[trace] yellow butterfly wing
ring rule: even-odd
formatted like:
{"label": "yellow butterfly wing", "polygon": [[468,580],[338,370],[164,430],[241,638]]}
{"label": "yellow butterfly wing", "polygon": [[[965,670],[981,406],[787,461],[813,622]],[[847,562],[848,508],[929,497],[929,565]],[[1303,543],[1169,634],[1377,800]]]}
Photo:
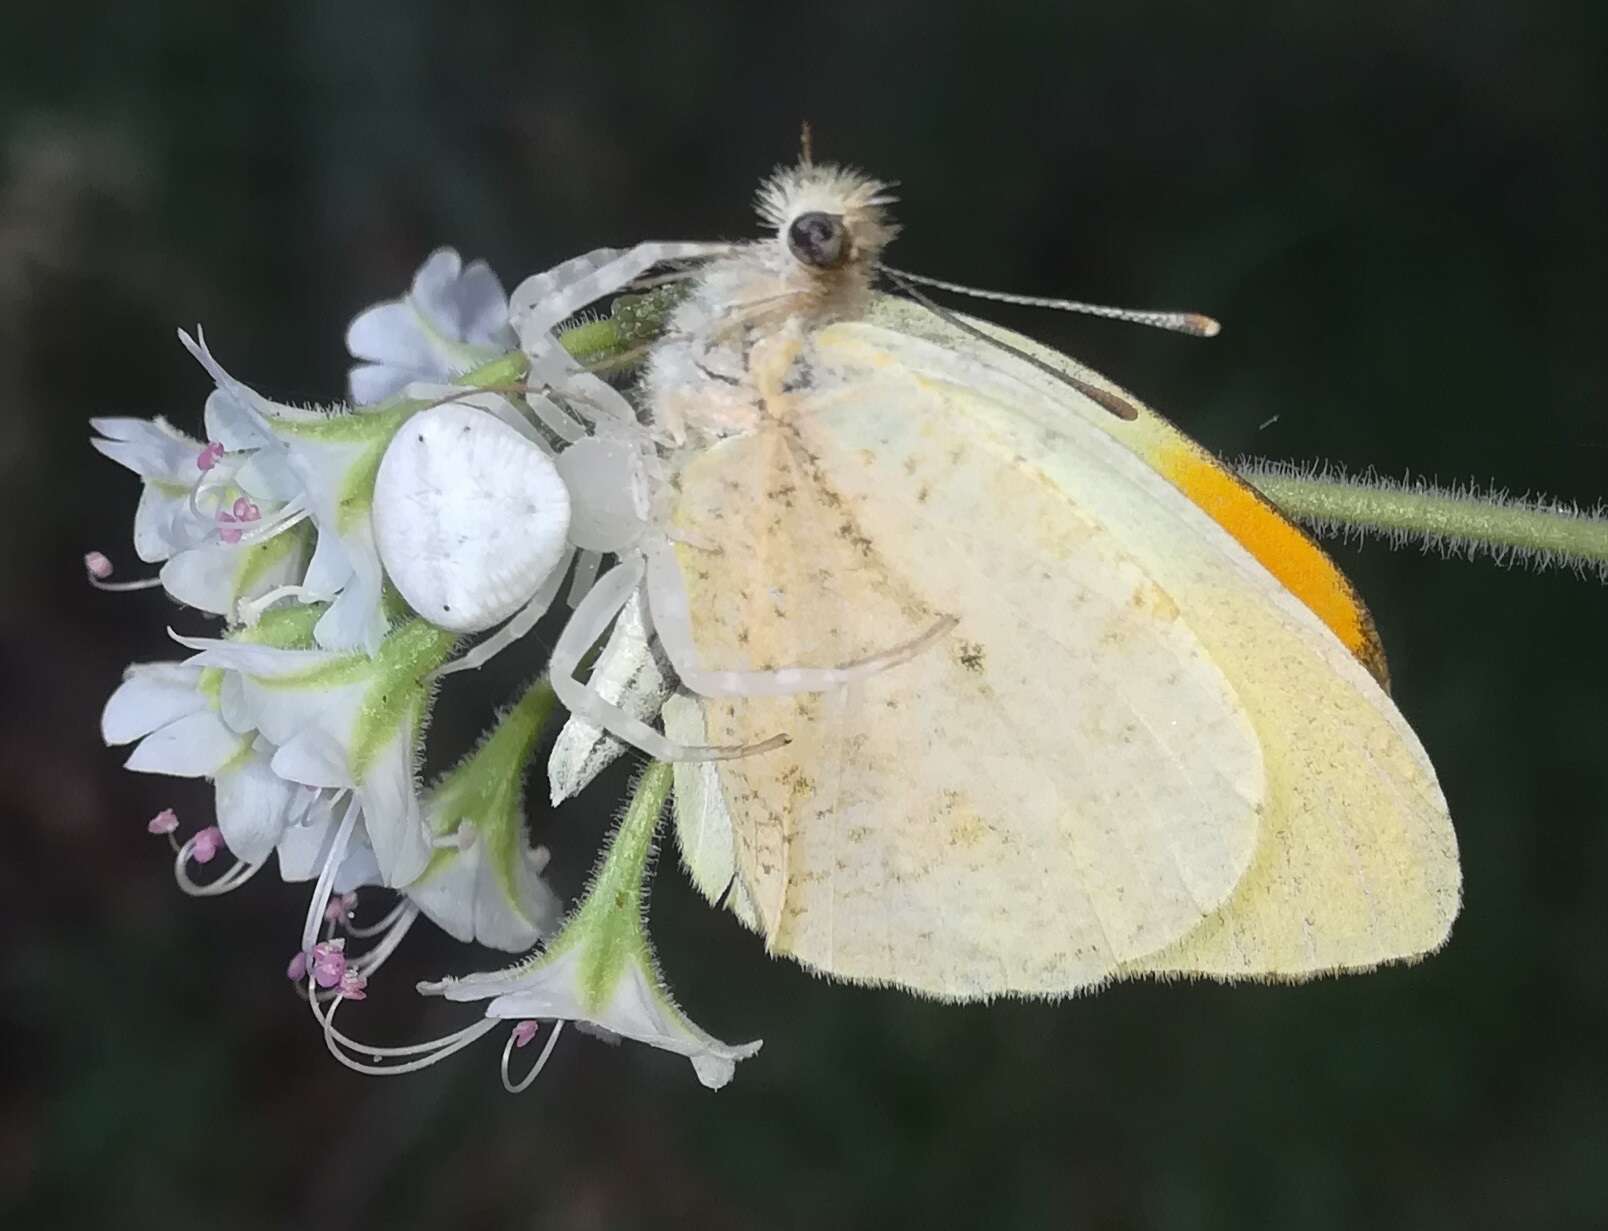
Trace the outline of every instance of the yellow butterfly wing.
{"label": "yellow butterfly wing", "polygon": [[[837,978],[896,983],[935,995],[1064,994],[1114,976],[1154,972],[1293,977],[1420,954],[1443,941],[1459,897],[1455,842],[1433,774],[1416,740],[1362,662],[1383,673],[1368,617],[1325,556],[1157,415],[1126,423],[1042,373],[896,301],[882,300],[869,321],[832,326],[813,336],[814,386],[776,409],[776,424],[698,456],[684,472],[676,522],[710,550],[681,549],[701,648],[712,666],[823,665],[864,656],[914,635],[939,612],[962,621],[945,642],[865,683],[818,696],[704,704],[709,737],[736,742],[788,731],[790,748],[713,770],[728,827],[733,906],[764,932],[769,945]],[[1049,351],[1034,352],[1091,382],[1106,382]],[[1277,580],[1251,553],[1259,550],[1287,575]]]}

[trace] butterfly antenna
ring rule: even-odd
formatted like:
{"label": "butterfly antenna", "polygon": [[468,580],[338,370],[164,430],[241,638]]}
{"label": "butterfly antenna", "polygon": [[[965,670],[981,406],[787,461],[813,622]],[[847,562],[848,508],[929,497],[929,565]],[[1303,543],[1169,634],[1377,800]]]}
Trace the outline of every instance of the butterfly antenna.
{"label": "butterfly antenna", "polygon": [[1203,337],[1212,337],[1220,332],[1221,326],[1214,318],[1198,313],[1129,309],[1046,297],[1023,295],[977,288],[890,268],[884,265],[882,270],[896,277],[946,291],[985,300],[1078,313],[1137,324]]}
{"label": "butterfly antenna", "polygon": [[882,265],[882,271],[915,301],[951,326],[993,347],[1024,361],[1054,379],[1076,390],[1121,420],[1132,421],[1139,417],[1139,410],[1124,397],[1055,367],[1011,344],[980,329],[936,303],[902,274]]}

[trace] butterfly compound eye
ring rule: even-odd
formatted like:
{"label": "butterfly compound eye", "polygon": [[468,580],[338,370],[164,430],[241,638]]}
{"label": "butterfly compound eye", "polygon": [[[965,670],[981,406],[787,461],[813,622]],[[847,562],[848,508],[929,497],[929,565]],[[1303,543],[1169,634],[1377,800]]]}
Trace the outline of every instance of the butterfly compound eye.
{"label": "butterfly compound eye", "polygon": [[789,249],[795,257],[805,264],[820,269],[833,269],[842,265],[848,256],[848,244],[842,217],[821,212],[809,212],[796,217],[788,227],[787,238]]}

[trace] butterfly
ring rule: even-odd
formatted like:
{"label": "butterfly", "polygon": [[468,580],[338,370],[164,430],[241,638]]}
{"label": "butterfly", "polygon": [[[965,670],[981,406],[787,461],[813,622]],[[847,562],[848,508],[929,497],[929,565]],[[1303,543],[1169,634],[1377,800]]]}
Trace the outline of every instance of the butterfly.
{"label": "butterfly", "polygon": [[[683,261],[687,292],[649,353],[631,417],[597,415],[593,433],[627,439],[636,521],[605,549],[619,559],[582,597],[552,656],[553,684],[580,723],[675,763],[675,835],[694,883],[763,936],[767,948],[835,980],[895,986],[945,1000],[1067,995],[1140,975],[1292,980],[1419,957],[1444,943],[1461,900],[1456,837],[1430,760],[1390,696],[1383,652],[1363,600],[1321,549],[1203,448],[1107,378],[1020,335],[941,308],[882,258],[895,233],[887,186],[852,170],[807,160],[775,173],[759,191],[764,237],[739,245],[647,244],[586,254],[516,290],[513,319],[537,363],[550,361],[554,324],[666,261]],[[1204,317],[1096,310],[1197,333],[1215,329]],[[617,634],[589,680],[579,664],[614,625]]]}

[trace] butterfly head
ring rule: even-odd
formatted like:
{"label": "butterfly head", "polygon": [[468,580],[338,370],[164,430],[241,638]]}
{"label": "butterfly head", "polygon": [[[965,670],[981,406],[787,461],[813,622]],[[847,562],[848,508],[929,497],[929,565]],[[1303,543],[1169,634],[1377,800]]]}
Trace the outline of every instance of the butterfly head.
{"label": "butterfly head", "polygon": [[865,288],[883,249],[899,230],[888,216],[887,207],[894,201],[890,186],[846,167],[802,161],[795,166],[778,169],[760,188],[756,204],[762,220],[775,231],[777,254],[796,277],[829,288]]}

